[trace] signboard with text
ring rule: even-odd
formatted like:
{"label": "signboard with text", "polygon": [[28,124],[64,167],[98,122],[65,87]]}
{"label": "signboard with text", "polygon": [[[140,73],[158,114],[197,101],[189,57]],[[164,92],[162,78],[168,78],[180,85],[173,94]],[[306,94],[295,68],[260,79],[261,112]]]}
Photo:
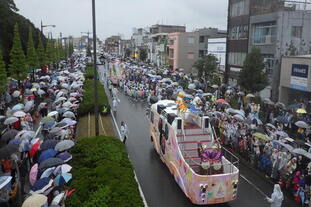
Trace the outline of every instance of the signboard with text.
{"label": "signboard with text", "polygon": [[295,89],[307,91],[308,89],[308,81],[309,69],[309,65],[297,64],[293,64],[292,67],[290,83],[290,87]]}

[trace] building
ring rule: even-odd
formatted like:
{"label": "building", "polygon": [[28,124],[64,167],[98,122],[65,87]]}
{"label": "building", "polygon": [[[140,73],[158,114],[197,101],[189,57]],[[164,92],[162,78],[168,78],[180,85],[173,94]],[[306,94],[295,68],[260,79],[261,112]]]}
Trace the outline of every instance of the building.
{"label": "building", "polygon": [[[310,32],[311,20],[311,14],[309,10],[309,4],[305,3],[294,3],[281,0],[229,0],[228,29],[229,33],[227,43],[226,71],[225,78],[231,84],[235,85],[247,54],[253,46],[260,48],[265,61],[265,69],[269,76],[271,84],[261,94],[262,97],[277,97],[280,69],[281,56],[308,54],[307,46],[311,40]],[[273,92],[271,95],[271,88]]]}
{"label": "building", "polygon": [[203,29],[198,29],[195,31],[199,33],[199,57],[202,57],[207,55],[208,51],[208,44],[210,39],[215,38],[226,38],[227,36],[227,31],[223,30],[220,30],[216,28],[201,28]]}
{"label": "building", "polygon": [[120,45],[121,37],[118,35],[113,35],[115,36],[108,37],[105,41],[105,51],[111,53],[119,54],[120,50]]}
{"label": "building", "polygon": [[147,43],[148,47],[148,60],[155,65],[160,66],[167,65],[168,63],[168,57],[167,46],[168,34],[171,33],[179,32],[183,32],[187,31],[185,26],[171,25],[161,25],[157,24],[150,27],[150,29],[149,42]]}
{"label": "building", "polygon": [[182,33],[178,32],[176,33],[172,33],[168,34],[168,45],[169,63],[170,67],[174,69],[180,68],[184,69],[186,73],[192,72],[192,67],[196,60],[198,59],[199,55],[199,33],[197,32],[184,32]]}
{"label": "building", "polygon": [[279,94],[279,100],[286,104],[292,104],[296,101],[300,102],[311,101],[311,76],[310,72],[311,66],[311,55],[304,55],[302,56],[291,56],[282,58],[281,67],[280,81]]}
{"label": "building", "polygon": [[[207,54],[211,54],[217,57],[217,58],[219,62],[219,69],[223,72],[225,71],[226,59],[226,38],[212,38],[208,39],[208,41]],[[199,54],[200,56],[200,51]]]}

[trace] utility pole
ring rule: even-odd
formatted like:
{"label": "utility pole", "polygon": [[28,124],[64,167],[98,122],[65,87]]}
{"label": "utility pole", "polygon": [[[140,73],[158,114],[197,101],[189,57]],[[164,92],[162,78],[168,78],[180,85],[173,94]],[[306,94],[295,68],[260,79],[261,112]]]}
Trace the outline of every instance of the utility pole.
{"label": "utility pole", "polygon": [[97,63],[96,44],[97,40],[96,33],[96,21],[95,4],[95,0],[92,0],[92,10],[93,28],[93,55],[94,73],[94,87],[95,113],[95,132],[96,136],[99,136],[99,115],[98,98],[98,91],[97,84],[98,80],[97,75]]}
{"label": "utility pole", "polygon": [[89,38],[90,34],[93,34],[88,31],[89,32],[87,32],[81,32],[81,34],[87,34],[88,40],[88,45],[87,49],[90,49],[90,36]]}
{"label": "utility pole", "polygon": [[51,27],[55,28],[57,26],[55,25],[43,25],[42,20],[41,21],[41,29],[42,35],[44,31],[43,30],[44,27]]}

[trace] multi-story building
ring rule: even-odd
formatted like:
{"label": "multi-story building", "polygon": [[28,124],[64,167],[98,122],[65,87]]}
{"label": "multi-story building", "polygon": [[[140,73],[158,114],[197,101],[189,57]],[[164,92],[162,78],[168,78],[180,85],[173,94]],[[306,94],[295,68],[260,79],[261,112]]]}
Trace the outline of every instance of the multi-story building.
{"label": "multi-story building", "polygon": [[281,57],[291,54],[296,55],[306,54],[310,52],[307,48],[311,40],[310,31],[311,33],[311,11],[309,11],[309,4],[295,3],[289,3],[284,0],[269,0],[264,1],[260,0],[229,0],[228,28],[227,55],[226,74],[226,78],[230,78],[228,83],[237,83],[239,72],[242,68],[246,56],[252,47],[256,47],[260,48],[265,61],[265,68],[271,80],[271,84],[263,91],[262,96],[267,97],[271,97],[271,89],[273,89],[273,97],[277,97],[277,94],[279,82]]}
{"label": "multi-story building", "polygon": [[208,45],[207,54],[211,54],[217,57],[219,65],[219,68],[221,72],[224,72],[226,63],[226,38],[212,38],[208,39]]}
{"label": "multi-story building", "polygon": [[227,31],[225,30],[220,30],[217,28],[201,28],[203,29],[198,29],[195,31],[199,33],[199,57],[201,57],[206,56],[208,52],[208,48],[209,40],[215,38],[226,38],[227,36]]}
{"label": "multi-story building", "polygon": [[197,32],[178,32],[176,33],[172,33],[168,34],[168,45],[169,63],[170,67],[174,69],[180,68],[184,69],[186,73],[192,72],[192,69],[193,65],[198,58],[199,54],[199,33]]}
{"label": "multi-story building", "polygon": [[120,50],[120,45],[121,37],[117,35],[113,35],[115,36],[108,37],[105,41],[105,51],[110,53],[114,53],[118,54]]}
{"label": "multi-story building", "polygon": [[150,27],[150,29],[149,42],[147,43],[148,47],[148,57],[147,59],[152,63],[158,66],[165,65],[169,64],[168,63],[168,57],[167,46],[168,34],[171,33],[179,32],[183,32],[187,31],[185,26],[171,25],[161,25],[157,24]]}

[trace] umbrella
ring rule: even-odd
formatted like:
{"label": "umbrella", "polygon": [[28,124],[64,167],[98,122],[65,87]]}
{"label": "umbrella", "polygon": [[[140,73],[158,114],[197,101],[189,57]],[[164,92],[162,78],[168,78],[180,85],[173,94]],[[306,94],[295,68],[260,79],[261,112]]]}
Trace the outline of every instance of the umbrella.
{"label": "umbrella", "polygon": [[296,113],[301,114],[306,114],[307,112],[305,109],[301,108],[299,109],[297,109]]}
{"label": "umbrella", "polygon": [[55,128],[56,122],[55,121],[51,121],[51,122],[44,123],[43,128],[45,130],[49,130],[53,128],[54,126]]}
{"label": "umbrella", "polygon": [[285,104],[280,102],[278,102],[277,101],[276,106],[278,106],[284,109],[285,108]]}
{"label": "umbrella", "polygon": [[62,164],[62,165],[56,167],[53,173],[54,173],[54,175],[60,174],[63,173],[67,173],[71,171],[72,167],[70,165],[66,164]]}
{"label": "umbrella", "polygon": [[256,97],[252,94],[248,94],[247,93],[246,98],[254,98]]}
{"label": "umbrella", "polygon": [[1,136],[1,140],[5,142],[7,142],[11,139],[15,138],[15,137],[18,133],[20,131],[13,129],[9,129]]}
{"label": "umbrella", "polygon": [[68,99],[65,97],[60,97],[54,102],[66,101]]}
{"label": "umbrella", "polygon": [[40,96],[45,94],[47,93],[43,90],[41,89],[37,91],[37,94]]}
{"label": "umbrella", "polygon": [[25,117],[26,115],[27,114],[23,111],[17,111],[13,113],[13,116],[18,117]]}
{"label": "umbrella", "polygon": [[41,174],[40,180],[41,179],[45,177],[48,177],[54,172],[55,168],[56,167],[52,167],[47,169]]}
{"label": "umbrella", "polygon": [[18,121],[19,119],[15,117],[10,117],[8,118],[4,121],[5,126],[6,125],[9,125],[14,123]]}
{"label": "umbrella", "polygon": [[44,141],[40,147],[40,150],[54,149],[55,147],[58,142],[57,140],[48,140]]}
{"label": "umbrella", "polygon": [[34,101],[27,101],[25,104],[24,110],[25,112],[29,112],[33,107],[34,105]]}
{"label": "umbrella", "polygon": [[0,179],[0,190],[4,187],[11,181],[12,177],[13,176],[1,176]]}
{"label": "umbrella", "polygon": [[60,151],[64,151],[69,149],[71,148],[76,144],[71,140],[64,140],[62,141],[56,144],[58,145],[55,146],[55,150]]}
{"label": "umbrella", "polygon": [[212,85],[211,87],[215,89],[216,89],[220,86],[216,85]]}
{"label": "umbrella", "polygon": [[275,133],[281,137],[288,137],[288,134],[286,132],[282,131],[278,131]]}
{"label": "umbrella", "polygon": [[27,131],[23,133],[20,137],[22,139],[29,139],[27,140],[34,138],[36,134],[36,132],[32,131]]}
{"label": "umbrella", "polygon": [[289,118],[286,116],[277,116],[279,117],[275,118],[275,121],[281,123],[288,123],[289,122]]}
{"label": "umbrella", "polygon": [[21,92],[20,94],[20,91],[14,91],[12,95],[12,96],[16,98],[20,96]]}
{"label": "umbrella", "polygon": [[59,158],[50,158],[46,160],[41,163],[40,162],[39,169],[43,169],[51,167],[60,165],[64,163],[63,160],[62,160]]}
{"label": "umbrella", "polygon": [[69,182],[72,178],[72,174],[70,173],[64,173],[57,175],[54,180],[55,185],[57,186],[61,186]]}
{"label": "umbrella", "polygon": [[188,89],[193,90],[196,88],[195,84],[189,84]]}
{"label": "umbrella", "polygon": [[244,121],[244,117],[239,114],[235,114],[233,117],[238,120],[240,121]]}
{"label": "umbrella", "polygon": [[44,206],[47,202],[47,197],[45,195],[39,194],[34,194],[29,197],[23,202],[22,207],[40,207]]}
{"label": "umbrella", "polygon": [[261,139],[265,141],[269,141],[270,139],[267,135],[257,132],[255,133],[251,136],[257,137],[255,138]]}
{"label": "umbrella", "polygon": [[58,114],[58,112],[57,111],[53,111],[49,113],[48,114],[47,116],[49,117],[52,117]]}
{"label": "umbrella", "polygon": [[50,130],[50,132],[51,134],[55,134],[61,131],[62,130],[58,127],[56,127]]}
{"label": "umbrella", "polygon": [[308,158],[309,159],[311,159],[311,153],[307,152],[307,153],[302,156],[304,156]]}
{"label": "umbrella", "polygon": [[310,127],[309,126],[306,122],[302,121],[298,121],[296,122],[295,123],[295,124],[297,127],[306,129]]}
{"label": "umbrella", "polygon": [[55,120],[53,117],[48,116],[44,117],[41,121],[41,123],[44,123],[42,124],[50,122],[54,122]]}
{"label": "umbrella", "polygon": [[72,105],[72,103],[70,102],[65,102],[65,104],[64,102],[62,106],[66,108],[73,106]]}
{"label": "umbrella", "polygon": [[287,149],[287,150],[292,151],[294,149],[291,145],[283,143],[282,141],[276,140],[272,142],[278,145],[280,145]]}
{"label": "umbrella", "polygon": [[69,118],[65,118],[60,122],[63,122],[69,125],[70,126],[72,126],[76,124],[78,122]]}
{"label": "umbrella", "polygon": [[71,154],[67,152],[65,152],[58,154],[57,157],[58,158],[62,159],[65,163],[72,159],[72,155]]}
{"label": "umbrella", "polygon": [[19,147],[13,144],[9,144],[5,146],[0,149],[0,159],[4,159],[8,158],[13,154],[17,152],[18,152],[19,149],[17,148]]}
{"label": "umbrella", "polygon": [[68,118],[75,118],[75,114],[73,112],[69,111],[65,112],[63,115],[63,117]]}
{"label": "umbrella", "polygon": [[227,101],[223,99],[219,99],[215,102],[220,103],[227,103]]}
{"label": "umbrella", "polygon": [[38,165],[37,163],[33,165],[29,173],[29,181],[32,186],[36,181],[37,179],[38,169]]}
{"label": "umbrella", "polygon": [[276,128],[273,124],[269,123],[267,124],[266,125],[266,126],[271,128],[276,129]]}
{"label": "umbrella", "polygon": [[31,188],[31,193],[42,193],[52,186],[53,184],[53,180],[47,177],[43,178],[42,178],[38,180],[37,180]]}
{"label": "umbrella", "polygon": [[65,128],[69,126],[67,123],[63,122],[60,122],[56,124],[55,127],[59,127],[61,129]]}
{"label": "umbrella", "polygon": [[40,163],[41,163],[46,160],[55,156],[58,152],[56,150],[52,149],[48,149],[44,151],[40,154],[38,161]]}
{"label": "umbrella", "polygon": [[288,106],[287,109],[287,110],[291,111],[292,110],[296,110],[300,108],[300,105],[298,104],[292,104]]}
{"label": "umbrella", "polygon": [[290,152],[297,154],[303,155],[307,154],[307,151],[301,148],[298,148],[294,149]]}
{"label": "umbrella", "polygon": [[37,142],[33,144],[29,152],[29,156],[30,158],[34,157],[38,150],[41,144],[41,141],[37,141]]}
{"label": "umbrella", "polygon": [[11,110],[16,111],[23,110],[24,109],[24,105],[22,104],[17,104],[11,108],[13,109]]}
{"label": "umbrella", "polygon": [[65,192],[63,192],[54,197],[52,201],[51,206],[55,206],[59,205],[62,200],[63,200],[65,196]]}

